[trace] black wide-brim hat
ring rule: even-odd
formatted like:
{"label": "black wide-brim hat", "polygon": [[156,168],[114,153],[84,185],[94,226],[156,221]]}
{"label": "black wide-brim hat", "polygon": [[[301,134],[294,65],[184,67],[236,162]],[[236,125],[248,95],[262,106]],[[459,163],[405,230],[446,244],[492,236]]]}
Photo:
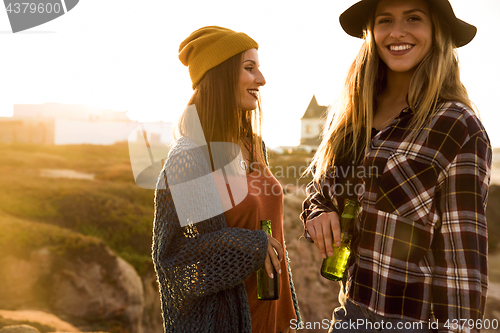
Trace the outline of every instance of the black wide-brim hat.
{"label": "black wide-brim hat", "polygon": [[[475,36],[477,31],[476,27],[461,20],[456,17],[448,0],[427,0],[431,10],[439,13],[438,19],[442,19],[450,28],[454,43],[457,48],[468,44]],[[370,17],[375,11],[377,4],[380,0],[361,0],[343,12],[340,16],[340,23],[345,32],[354,37],[363,38],[364,33],[363,32]]]}

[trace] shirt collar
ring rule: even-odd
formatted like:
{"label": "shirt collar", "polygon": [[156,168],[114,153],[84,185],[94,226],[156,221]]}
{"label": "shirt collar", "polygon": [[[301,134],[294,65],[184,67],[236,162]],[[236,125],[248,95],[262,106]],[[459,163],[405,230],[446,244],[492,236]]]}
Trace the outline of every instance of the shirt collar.
{"label": "shirt collar", "polygon": [[401,112],[404,114],[409,113],[414,113],[412,107],[410,106],[405,107]]}

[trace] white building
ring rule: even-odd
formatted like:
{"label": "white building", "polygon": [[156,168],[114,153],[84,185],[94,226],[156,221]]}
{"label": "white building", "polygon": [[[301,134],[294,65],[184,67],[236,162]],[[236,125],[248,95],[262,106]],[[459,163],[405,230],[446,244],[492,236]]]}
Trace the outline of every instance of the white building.
{"label": "white building", "polygon": [[314,94],[301,120],[301,135],[300,144],[309,146],[313,148],[317,148],[321,142],[320,138],[320,134],[322,133],[325,122],[325,118],[323,117],[328,107],[318,105],[315,95]]}
{"label": "white building", "polygon": [[18,104],[14,105],[13,117],[46,118],[51,118],[72,120],[85,121],[104,121],[127,122],[131,121],[126,114],[126,112],[119,112],[90,106],[69,104],[53,103],[45,103],[43,104]]}
{"label": "white building", "polygon": [[14,105],[13,117],[6,117],[0,118],[0,142],[18,142],[61,145],[70,144],[86,144],[109,145],[119,142],[127,141],[131,133],[139,127],[144,128],[151,143],[170,143],[174,140],[171,129],[172,123],[159,122],[143,123],[130,120],[125,112],[120,112],[81,105],[75,105],[55,103],[47,103],[43,104],[20,104]]}

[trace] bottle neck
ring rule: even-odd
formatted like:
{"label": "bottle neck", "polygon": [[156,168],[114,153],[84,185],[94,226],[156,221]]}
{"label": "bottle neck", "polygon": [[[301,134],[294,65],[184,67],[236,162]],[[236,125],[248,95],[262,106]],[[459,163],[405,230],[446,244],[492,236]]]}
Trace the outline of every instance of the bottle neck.
{"label": "bottle neck", "polygon": [[262,230],[268,234],[272,236],[272,231],[270,221],[261,221],[261,230]]}
{"label": "bottle neck", "polygon": [[353,223],[354,219],[355,218],[347,218],[341,217],[340,221],[341,231],[341,232],[345,232],[349,230],[351,223]]}
{"label": "bottle neck", "polygon": [[356,200],[349,199],[347,203],[344,208],[344,210],[341,216],[340,221],[341,231],[343,232],[347,232],[352,224],[353,224],[355,219],[358,215],[359,209],[359,204]]}

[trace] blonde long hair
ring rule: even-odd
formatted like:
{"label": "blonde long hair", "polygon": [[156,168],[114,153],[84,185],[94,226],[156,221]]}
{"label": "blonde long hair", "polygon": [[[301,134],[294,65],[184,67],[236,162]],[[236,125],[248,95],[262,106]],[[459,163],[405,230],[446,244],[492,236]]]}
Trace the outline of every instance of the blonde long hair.
{"label": "blonde long hair", "polygon": [[[188,105],[194,104],[196,108],[206,142],[231,142],[237,144],[242,141],[247,143],[251,161],[265,161],[262,146],[261,125],[262,119],[260,95],[257,109],[246,111],[238,110],[238,101],[240,97],[237,89],[239,81],[244,51],[228,59],[222,63],[206,72],[202,79],[197,85]],[[189,114],[185,112],[180,118],[177,125],[178,134],[189,137],[190,121]]]}
{"label": "blonde long hair", "polygon": [[[385,88],[387,68],[385,64],[379,57],[374,39],[373,32],[374,20],[370,19],[364,34],[364,41],[358,54],[349,69],[341,95],[334,105],[329,109],[325,129],[322,135],[322,141],[309,167],[305,172],[312,172],[316,182],[333,167],[337,158],[348,156],[358,157],[370,143],[372,123],[374,112],[377,108],[376,99]],[[452,39],[450,28],[442,23],[432,9],[432,2],[429,1],[433,31],[433,46],[429,54],[418,66],[411,80],[408,93],[408,102],[413,111],[414,115],[408,127],[412,135],[416,134],[425,124],[438,108],[440,104],[446,101],[458,101],[473,109],[466,90],[460,79],[458,58]],[[345,136],[352,138],[351,143],[345,143]]]}

